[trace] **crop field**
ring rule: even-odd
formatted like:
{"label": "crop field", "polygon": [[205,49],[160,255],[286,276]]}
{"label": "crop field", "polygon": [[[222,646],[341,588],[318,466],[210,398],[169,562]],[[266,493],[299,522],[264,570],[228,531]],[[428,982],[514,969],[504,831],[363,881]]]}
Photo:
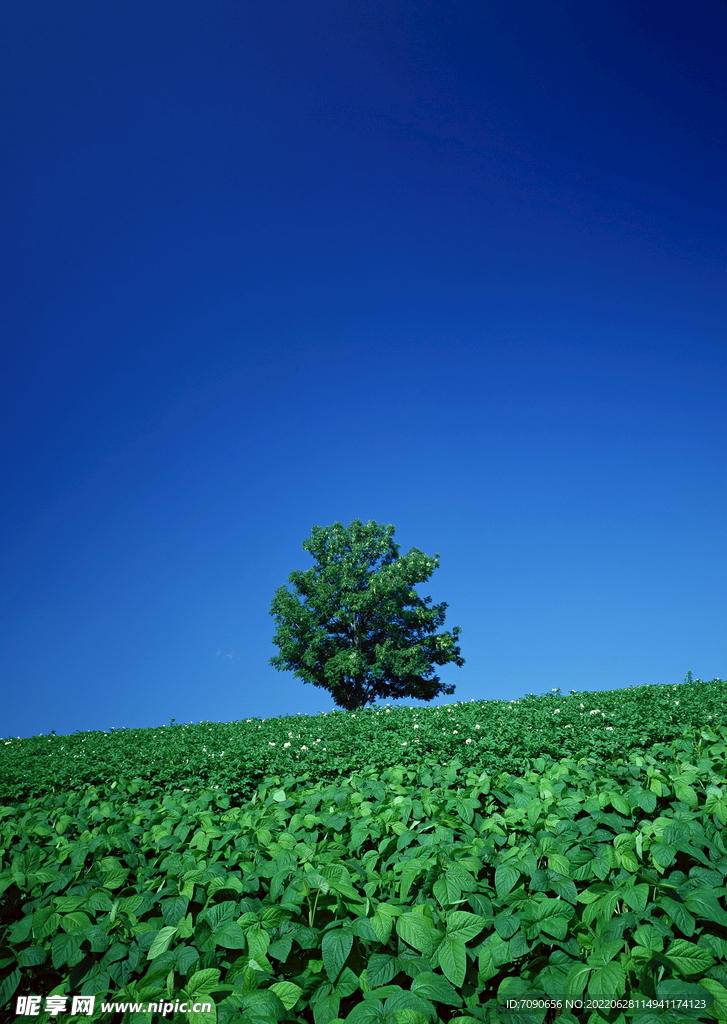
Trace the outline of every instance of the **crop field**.
{"label": "crop field", "polygon": [[211,1022],[330,1024],[547,1023],[727,1021],[727,681],[681,684],[462,703],[439,707],[375,707],[363,711],[50,736],[0,741],[0,1011],[2,1021]]}

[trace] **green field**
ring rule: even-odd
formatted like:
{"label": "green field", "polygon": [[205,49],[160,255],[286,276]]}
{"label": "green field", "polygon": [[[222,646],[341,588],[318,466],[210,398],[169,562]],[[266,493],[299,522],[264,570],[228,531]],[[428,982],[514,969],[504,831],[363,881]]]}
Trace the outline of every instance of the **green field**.
{"label": "green field", "polygon": [[[0,740],[0,1012],[3,1020],[145,1022],[163,1019],[176,1021],[434,1024],[438,1021],[626,1022],[727,1021],[727,845],[727,681],[713,681],[478,702],[423,708],[380,707],[355,712]],[[93,1013],[50,1015],[45,999],[49,996],[96,996]],[[15,1016],[18,997],[42,996],[39,1015]],[[101,1007],[111,1001],[144,1007],[113,1012]],[[206,1003],[212,1010],[182,1013],[173,1007]]]}

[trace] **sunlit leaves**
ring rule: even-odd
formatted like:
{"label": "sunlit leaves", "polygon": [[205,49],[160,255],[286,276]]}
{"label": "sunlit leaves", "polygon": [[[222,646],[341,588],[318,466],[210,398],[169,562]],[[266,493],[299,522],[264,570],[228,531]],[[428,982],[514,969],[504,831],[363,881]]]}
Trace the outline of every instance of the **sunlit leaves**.
{"label": "sunlit leaves", "polygon": [[168,949],[173,937],[177,930],[176,927],[165,926],[155,935],[154,939],[147,955],[148,960],[152,960],[158,957]]}
{"label": "sunlit leaves", "polygon": [[681,939],[675,939],[667,948],[665,952],[669,962],[675,966],[681,975],[691,975],[704,972],[714,963],[714,959],[708,951],[687,940]]}
{"label": "sunlit leaves", "polygon": [[[111,785],[81,786],[0,808],[0,950],[0,986],[6,992],[83,990],[113,998],[120,992],[164,999],[202,993],[216,1006],[200,1023],[245,1021],[329,1024],[350,1018],[416,1024],[494,1013],[497,994],[506,991],[610,999],[643,988],[664,998],[708,993],[724,1019],[727,849],[717,809],[723,799],[727,733],[722,726],[686,734],[652,752],[621,749],[619,758],[533,757],[517,772],[441,757],[437,734],[456,744],[486,718],[484,704],[427,709],[379,709],[355,714],[281,720],[276,724],[240,723],[253,761],[260,733],[309,747],[318,738],[340,743],[330,778],[322,750],[315,774],[301,768],[258,778],[250,798],[204,787],[158,790],[142,780],[143,745],[135,754],[131,736],[125,737],[130,769]],[[377,743],[404,736],[426,739],[413,762],[394,757],[356,766],[340,752],[365,725]],[[548,704],[544,697],[507,710],[522,733],[536,726]],[[593,722],[615,712],[600,693]]]}

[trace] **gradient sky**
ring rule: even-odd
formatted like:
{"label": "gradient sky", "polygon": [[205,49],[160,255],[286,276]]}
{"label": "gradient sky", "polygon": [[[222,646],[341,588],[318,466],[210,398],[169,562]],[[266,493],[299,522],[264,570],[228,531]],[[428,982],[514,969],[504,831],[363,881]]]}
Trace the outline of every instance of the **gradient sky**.
{"label": "gradient sky", "polygon": [[727,7],[719,0],[692,5],[638,0],[169,0],[108,2],[22,0],[0,10],[3,231],[2,481],[2,736],[330,711],[329,694],[270,668],[273,594],[292,570],[312,564],[300,545],[315,525],[371,519],[395,525],[398,544],[441,554],[441,568],[418,591],[449,604],[446,626],[460,625],[465,666],[443,671],[457,693],[440,701],[514,698],[551,689],[597,690],[727,676],[725,559],[726,209]]}

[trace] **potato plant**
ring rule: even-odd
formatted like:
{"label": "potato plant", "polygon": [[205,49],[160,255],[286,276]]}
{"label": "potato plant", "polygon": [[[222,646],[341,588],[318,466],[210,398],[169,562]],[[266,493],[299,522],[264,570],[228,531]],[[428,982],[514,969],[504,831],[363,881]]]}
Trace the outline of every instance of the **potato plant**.
{"label": "potato plant", "polygon": [[[17,998],[29,994],[95,995],[94,1020],[140,1024],[159,1019],[147,1004],[207,999],[213,1009],[195,1014],[169,1012],[172,1021],[339,1024],[435,1024],[442,1022],[662,1022],[727,1020],[727,845],[727,724],[724,711],[727,683],[698,684],[419,709],[397,709],[157,730],[142,731],[5,741],[5,791],[20,794],[0,807],[0,1004],[6,1019],[14,1019]],[[566,1009],[565,1002],[636,999],[661,1006]],[[514,770],[497,768],[497,722],[511,743]],[[78,782],[55,772],[63,757],[79,763]],[[92,763],[103,747],[115,754],[110,767]],[[508,1011],[506,1001],[531,1000],[537,1007]],[[128,1007],[113,1016],[100,1007],[112,1000]],[[34,1020],[65,1019],[42,1011]],[[347,765],[344,747],[358,751]]]}

